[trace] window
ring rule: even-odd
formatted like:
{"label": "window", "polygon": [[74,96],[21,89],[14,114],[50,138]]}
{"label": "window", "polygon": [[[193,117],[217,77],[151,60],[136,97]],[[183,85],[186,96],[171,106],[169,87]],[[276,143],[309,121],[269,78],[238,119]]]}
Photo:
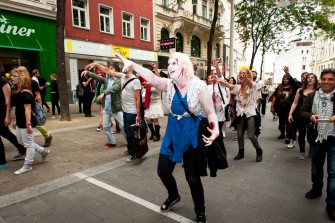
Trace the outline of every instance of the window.
{"label": "window", "polygon": [[212,22],[213,16],[213,9],[210,9],[209,12],[209,18]]}
{"label": "window", "polygon": [[207,0],[202,0],[202,16],[205,18],[207,18]]}
{"label": "window", "polygon": [[201,44],[200,39],[196,36],[192,36],[191,43],[191,56],[198,57],[200,57],[201,53]]}
{"label": "window", "polygon": [[309,52],[309,50],[307,50],[306,53],[307,55]]}
{"label": "window", "polygon": [[150,31],[149,20],[141,18],[141,40],[150,41]]}
{"label": "window", "polygon": [[[161,30],[161,39],[165,39],[169,38],[169,31],[167,29],[163,28]],[[163,49],[160,51],[165,52],[169,52],[169,49]]]}
{"label": "window", "polygon": [[130,38],[134,37],[133,32],[133,15],[127,13],[123,13],[122,16],[122,33],[124,37],[130,37]]}
{"label": "window", "polygon": [[162,5],[168,7],[169,3],[169,0],[162,0]]}
{"label": "window", "polygon": [[72,0],[72,10],[73,26],[78,27],[85,28],[89,28],[89,22],[87,12],[88,14],[88,4],[87,0]]}
{"label": "window", "polygon": [[113,14],[112,9],[107,7],[101,6],[100,7],[100,30],[101,32],[112,33],[114,32],[113,27]]}
{"label": "window", "polygon": [[192,0],[193,10],[193,14],[197,14],[197,0]]}
{"label": "window", "polygon": [[302,70],[305,70],[306,69],[306,65],[302,65]]}
{"label": "window", "polygon": [[176,52],[183,52],[183,38],[182,34],[178,33],[176,35]]}
{"label": "window", "polygon": [[218,12],[217,17],[217,21],[216,25],[218,26],[221,25],[221,16]]}
{"label": "window", "polygon": [[303,54],[303,52],[305,51],[301,50],[301,54]]}
{"label": "window", "polygon": [[216,46],[216,54],[215,52],[216,58],[220,58],[220,44],[217,43]]}
{"label": "window", "polygon": [[177,2],[178,5],[178,9],[184,9],[184,2],[180,1]]}

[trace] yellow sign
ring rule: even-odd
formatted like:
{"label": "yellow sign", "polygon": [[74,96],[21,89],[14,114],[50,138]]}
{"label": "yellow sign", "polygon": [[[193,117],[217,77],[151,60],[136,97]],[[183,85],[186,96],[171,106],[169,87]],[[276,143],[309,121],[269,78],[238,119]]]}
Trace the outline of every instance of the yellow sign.
{"label": "yellow sign", "polygon": [[72,52],[72,41],[71,40],[67,40],[66,42],[66,46],[67,50],[65,51],[69,52]]}
{"label": "yellow sign", "polygon": [[112,50],[118,53],[125,58],[129,58],[129,48],[117,46],[112,46]]}
{"label": "yellow sign", "polygon": [[[243,66],[239,66],[239,70],[245,69],[249,69],[251,67],[247,65]],[[255,68],[253,65],[251,70],[255,70]]]}

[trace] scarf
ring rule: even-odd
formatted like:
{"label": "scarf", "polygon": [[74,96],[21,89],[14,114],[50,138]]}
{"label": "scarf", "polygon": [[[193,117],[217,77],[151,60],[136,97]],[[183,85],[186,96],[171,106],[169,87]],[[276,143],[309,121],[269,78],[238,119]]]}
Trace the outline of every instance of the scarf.
{"label": "scarf", "polygon": [[[333,107],[334,105],[331,99],[333,96],[333,92],[328,94],[325,94],[322,89],[319,89],[315,94],[312,107],[312,112],[313,114],[317,114],[321,117],[318,119],[330,119],[331,116],[332,118],[333,112]],[[334,123],[328,122],[320,122],[317,127],[318,131],[318,135],[316,141],[317,142],[318,140],[321,144],[322,141],[327,139],[329,131],[331,131],[333,128]]]}

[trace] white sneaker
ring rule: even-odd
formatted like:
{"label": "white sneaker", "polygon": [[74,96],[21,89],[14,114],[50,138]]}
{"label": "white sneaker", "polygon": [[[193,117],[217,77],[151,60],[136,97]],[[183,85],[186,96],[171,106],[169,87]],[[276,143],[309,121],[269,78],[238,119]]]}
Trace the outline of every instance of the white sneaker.
{"label": "white sneaker", "polygon": [[26,173],[32,170],[32,169],[31,165],[22,165],[24,166],[20,169],[14,172],[15,175],[18,175]]}
{"label": "white sneaker", "polygon": [[300,156],[298,158],[301,160],[305,160],[305,153],[300,153]]}
{"label": "white sneaker", "polygon": [[290,142],[287,146],[287,148],[290,148],[291,149],[295,147],[295,145],[296,141],[290,140]]}
{"label": "white sneaker", "polygon": [[50,118],[54,119],[57,117],[53,116]]}

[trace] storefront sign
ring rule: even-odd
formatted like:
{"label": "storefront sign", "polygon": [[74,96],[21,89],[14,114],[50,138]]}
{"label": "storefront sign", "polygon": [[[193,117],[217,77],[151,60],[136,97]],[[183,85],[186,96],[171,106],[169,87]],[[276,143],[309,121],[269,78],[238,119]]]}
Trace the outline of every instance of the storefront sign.
{"label": "storefront sign", "polygon": [[30,35],[35,33],[35,29],[23,27],[19,27],[15,25],[11,24],[10,25],[10,20],[3,15],[0,14],[0,33],[3,34],[10,34],[15,36],[17,35],[21,36],[25,36],[29,37]]}
{"label": "storefront sign", "polygon": [[112,46],[112,50],[118,53],[124,57],[127,58],[129,58],[129,48],[118,46]]}
{"label": "storefront sign", "polygon": [[175,48],[175,38],[168,38],[166,39],[161,39],[160,42],[160,49],[168,49]]}

